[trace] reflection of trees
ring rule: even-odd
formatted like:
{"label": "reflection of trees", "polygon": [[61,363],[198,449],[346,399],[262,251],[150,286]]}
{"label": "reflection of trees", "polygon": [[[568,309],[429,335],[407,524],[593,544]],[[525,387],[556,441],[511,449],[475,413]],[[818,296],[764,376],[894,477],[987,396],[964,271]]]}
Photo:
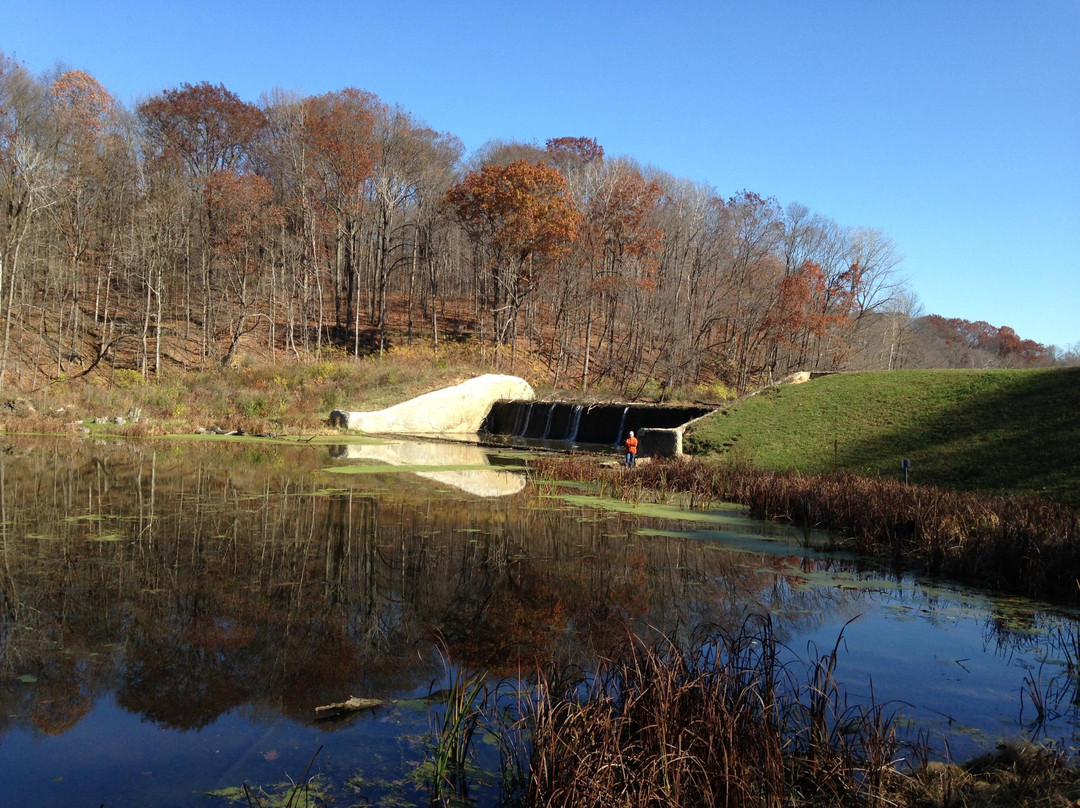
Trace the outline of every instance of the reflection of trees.
{"label": "reflection of trees", "polygon": [[[780,634],[813,624],[829,613],[852,608],[848,593],[800,584],[808,561],[801,556],[754,559],[701,542],[636,534],[649,520],[621,513],[599,517],[592,509],[560,505],[531,491],[494,501],[451,497],[410,476],[333,478],[342,488],[326,491],[319,450],[309,447],[179,443],[100,445],[61,442],[0,455],[0,712],[46,732],[62,732],[84,716],[100,693],[116,690],[119,704],[166,727],[197,728],[236,708],[272,711],[309,721],[314,707],[352,694],[382,696],[428,684],[437,668],[428,654],[434,633],[443,635],[455,660],[509,675],[529,668],[536,659],[586,665],[624,639],[626,630],[680,634],[704,623],[736,630],[750,612],[777,612]],[[31,689],[16,679],[23,673],[38,677]]]}
{"label": "reflection of trees", "polygon": [[42,661],[38,688],[30,716],[32,725],[46,734],[59,735],[76,725],[92,708],[93,685],[92,672],[85,660],[59,655]]}

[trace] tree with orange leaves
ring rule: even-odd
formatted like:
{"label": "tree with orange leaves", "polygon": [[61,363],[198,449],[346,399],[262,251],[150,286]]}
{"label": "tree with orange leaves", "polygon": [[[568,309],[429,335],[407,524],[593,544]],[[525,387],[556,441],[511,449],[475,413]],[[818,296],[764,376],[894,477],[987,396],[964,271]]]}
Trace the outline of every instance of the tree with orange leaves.
{"label": "tree with orange leaves", "polygon": [[538,273],[544,261],[564,255],[577,235],[581,217],[569,195],[565,177],[541,161],[535,164],[522,160],[506,166],[488,165],[471,173],[447,192],[447,200],[473,242],[477,256],[488,265],[486,297],[492,314],[495,347],[509,343],[516,349],[517,316],[523,302],[536,287]]}
{"label": "tree with orange leaves", "polygon": [[219,170],[239,170],[247,158],[251,147],[266,126],[265,115],[259,108],[243,101],[235,94],[223,86],[204,82],[197,85],[185,84],[179,89],[171,89],[142,103],[137,110],[152,148],[162,157],[182,163],[193,176],[204,178]]}
{"label": "tree with orange leaves", "polygon": [[311,223],[321,245],[315,258],[320,263],[325,263],[335,281],[334,303],[337,327],[353,322],[353,308],[357,303],[362,262],[360,242],[364,209],[370,195],[369,185],[375,168],[376,141],[375,126],[383,106],[375,95],[355,88],[348,88],[306,100],[304,107],[304,141],[310,150],[311,163],[308,170],[313,174],[315,192]]}
{"label": "tree with orange leaves", "polygon": [[[202,289],[202,352],[205,357],[214,354],[213,342],[217,333],[218,299],[212,254],[217,224],[213,217],[218,208],[206,196],[213,193],[214,185],[207,180],[218,171],[243,172],[250,169],[254,146],[266,128],[266,116],[259,108],[242,100],[224,86],[203,82],[196,85],[184,84],[179,88],[167,90],[139,105],[137,113],[146,137],[149,163],[157,170],[153,173],[152,193],[160,193],[168,199],[175,193],[170,182],[180,175],[188,180],[189,202],[200,215],[197,228],[192,228],[190,234],[199,246],[200,261],[198,282]],[[191,263],[184,263],[184,273],[191,273]],[[194,313],[190,311],[186,313],[189,323]],[[201,196],[203,204],[195,206]]]}
{"label": "tree with orange leaves", "polygon": [[565,172],[569,166],[578,167],[603,162],[604,149],[595,139],[582,137],[560,137],[548,139],[545,144],[548,155],[552,158],[557,166]]}
{"label": "tree with orange leaves", "polygon": [[95,137],[103,132],[115,107],[114,99],[95,78],[80,70],[69,70],[53,82],[50,89],[60,121],[81,133]]}
{"label": "tree with orange leaves", "polygon": [[854,314],[854,290],[858,289],[859,266],[855,265],[831,279],[818,262],[807,260],[785,276],[779,285],[778,298],[767,319],[771,339],[770,366],[775,372],[780,348],[791,352],[788,367],[804,367],[810,359],[809,354],[812,348],[816,352],[811,366],[816,368],[824,355],[826,367],[831,367],[841,360],[848,347],[842,336],[843,329],[852,321]]}

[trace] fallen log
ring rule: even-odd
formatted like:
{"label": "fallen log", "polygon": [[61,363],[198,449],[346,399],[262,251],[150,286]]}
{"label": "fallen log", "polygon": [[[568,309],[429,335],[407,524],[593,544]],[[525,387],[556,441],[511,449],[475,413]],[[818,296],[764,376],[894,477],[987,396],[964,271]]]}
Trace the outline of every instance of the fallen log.
{"label": "fallen log", "polygon": [[351,696],[346,701],[315,707],[315,718],[327,718],[353,712],[376,708],[385,704],[382,700],[375,698],[362,698]]}

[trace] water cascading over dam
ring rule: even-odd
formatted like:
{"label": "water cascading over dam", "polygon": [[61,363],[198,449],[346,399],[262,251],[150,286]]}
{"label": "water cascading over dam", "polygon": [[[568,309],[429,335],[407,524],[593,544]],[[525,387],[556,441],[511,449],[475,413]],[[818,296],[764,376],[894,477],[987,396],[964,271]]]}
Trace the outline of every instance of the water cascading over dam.
{"label": "water cascading over dam", "polygon": [[522,401],[496,401],[482,424],[481,432],[492,436],[611,445],[620,443],[630,430],[637,432],[644,429],[673,429],[710,412],[710,408],[698,406],[680,406],[633,404],[580,404],[561,402]]}

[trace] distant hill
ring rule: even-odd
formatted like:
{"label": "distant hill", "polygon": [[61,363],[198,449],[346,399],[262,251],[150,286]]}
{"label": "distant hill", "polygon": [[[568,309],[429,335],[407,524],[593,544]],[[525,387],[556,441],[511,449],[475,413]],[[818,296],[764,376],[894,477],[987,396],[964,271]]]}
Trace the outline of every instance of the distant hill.
{"label": "distant hill", "polygon": [[1023,337],[1007,326],[997,327],[982,321],[974,322],[958,318],[945,318],[939,315],[915,316],[898,311],[869,313],[860,319],[850,341],[851,351],[841,364],[844,370],[859,371],[895,369],[971,369],[1038,368],[1080,366],[1080,343],[1070,346],[1044,345]]}
{"label": "distant hill", "polygon": [[1080,368],[1026,370],[912,370],[836,374],[799,385],[770,387],[696,423],[687,433],[687,452],[748,462],[757,468],[815,473],[845,470],[866,475],[902,476],[901,460],[911,460],[910,481],[967,490],[985,490],[1046,495],[1080,506]]}

